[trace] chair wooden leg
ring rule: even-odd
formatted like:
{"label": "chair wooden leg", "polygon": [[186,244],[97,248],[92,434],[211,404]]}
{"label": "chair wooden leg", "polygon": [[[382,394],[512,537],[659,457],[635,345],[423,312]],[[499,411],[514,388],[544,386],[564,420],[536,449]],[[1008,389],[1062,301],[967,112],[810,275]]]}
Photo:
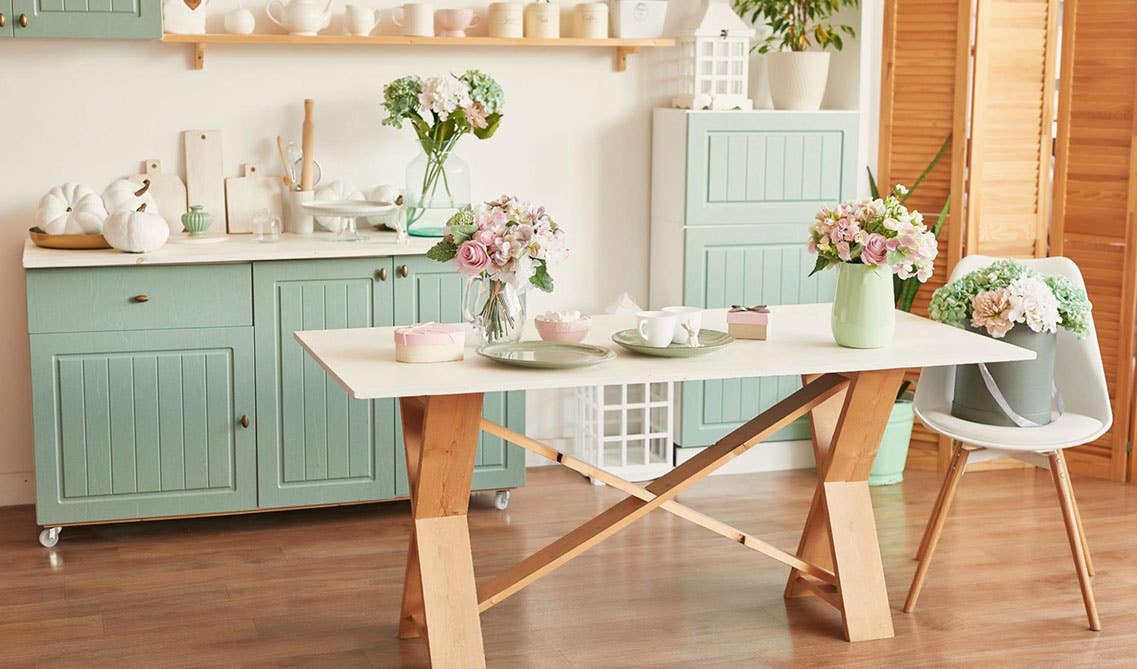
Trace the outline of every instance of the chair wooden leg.
{"label": "chair wooden leg", "polygon": [[952,462],[944,482],[942,503],[934,510],[926,531],[927,539],[923,555],[919,562],[903,609],[905,613],[911,613],[914,609],[923,586],[933,554],[940,537],[941,531],[967,463],[969,451],[959,444],[953,455]]}
{"label": "chair wooden leg", "polygon": [[923,560],[926,554],[929,541],[936,518],[941,514],[947,489],[952,478],[950,474],[958,465],[963,449],[955,448],[949,462],[948,473],[945,477],[934,505],[914,559],[918,561]]}
{"label": "chair wooden leg", "polygon": [[[1070,491],[1070,498],[1079,535],[1088,572],[1090,576],[1095,576],[1095,570],[1088,545],[1087,538],[1079,508],[1072,486],[1072,480],[1067,476],[1067,485]],[[1063,470],[1068,470],[1062,451],[1057,451],[1057,456],[1061,463]]]}
{"label": "chair wooden leg", "polygon": [[1065,525],[1081,589],[1090,629],[1099,632],[1101,627],[1093,592],[1083,544],[1077,521],[1075,504],[1069,482],[1069,478],[1064,459],[1059,451],[1049,455],[1051,473],[1058,493]]}

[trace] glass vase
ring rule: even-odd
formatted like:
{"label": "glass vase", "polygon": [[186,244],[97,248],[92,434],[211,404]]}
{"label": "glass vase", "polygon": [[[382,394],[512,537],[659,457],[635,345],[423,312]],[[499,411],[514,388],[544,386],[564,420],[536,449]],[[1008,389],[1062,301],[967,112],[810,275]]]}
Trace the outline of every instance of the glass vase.
{"label": "glass vase", "polygon": [[479,346],[497,343],[514,343],[519,341],[526,322],[526,314],[524,302],[519,292],[512,284],[483,277],[475,277],[467,284],[465,300],[467,320],[473,324]]}
{"label": "glass vase", "polygon": [[882,348],[892,343],[895,329],[895,301],[892,274],[888,267],[844,262],[840,264],[831,318],[831,330],[836,343],[844,347],[864,349]]}
{"label": "glass vase", "polygon": [[446,224],[454,213],[470,204],[470,178],[468,164],[450,148],[427,145],[406,168],[406,226],[408,235],[420,237],[444,237]]}

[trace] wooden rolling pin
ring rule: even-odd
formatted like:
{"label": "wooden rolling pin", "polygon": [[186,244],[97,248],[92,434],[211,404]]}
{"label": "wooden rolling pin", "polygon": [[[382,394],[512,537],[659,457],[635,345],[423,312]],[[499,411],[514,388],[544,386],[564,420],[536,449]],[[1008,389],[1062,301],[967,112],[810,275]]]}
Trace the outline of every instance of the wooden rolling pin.
{"label": "wooden rolling pin", "polygon": [[300,190],[310,192],[313,188],[313,165],[314,123],[313,116],[314,100],[305,98],[304,103],[305,116],[302,128],[302,163],[300,183]]}

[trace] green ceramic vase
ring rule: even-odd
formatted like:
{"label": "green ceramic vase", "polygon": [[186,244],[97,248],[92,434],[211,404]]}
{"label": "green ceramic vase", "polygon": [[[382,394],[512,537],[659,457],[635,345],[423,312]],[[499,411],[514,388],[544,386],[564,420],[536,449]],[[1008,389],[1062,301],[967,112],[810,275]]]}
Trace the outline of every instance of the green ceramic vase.
{"label": "green ceramic vase", "polygon": [[892,342],[895,329],[895,303],[892,274],[888,267],[840,262],[831,319],[831,330],[836,343],[844,347],[863,349],[884,348]]}
{"label": "green ceramic vase", "polygon": [[182,215],[181,221],[185,230],[190,237],[197,237],[205,235],[212,223],[212,215],[205,211],[203,205],[192,205],[189,212]]}
{"label": "green ceramic vase", "polygon": [[868,479],[869,486],[891,485],[903,482],[903,474],[906,464],[914,421],[913,402],[909,399],[903,399],[895,402]]}

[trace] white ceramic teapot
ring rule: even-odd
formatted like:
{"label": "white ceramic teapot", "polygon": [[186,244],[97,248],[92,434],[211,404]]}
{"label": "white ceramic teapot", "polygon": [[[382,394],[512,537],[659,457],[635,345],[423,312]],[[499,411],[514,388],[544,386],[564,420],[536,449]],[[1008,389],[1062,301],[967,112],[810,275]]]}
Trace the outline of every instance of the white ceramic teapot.
{"label": "white ceramic teapot", "polygon": [[286,5],[280,0],[271,0],[266,7],[266,12],[271,21],[293,35],[314,36],[329,25],[331,17],[330,7],[331,0],[322,5],[318,0],[292,0]]}

